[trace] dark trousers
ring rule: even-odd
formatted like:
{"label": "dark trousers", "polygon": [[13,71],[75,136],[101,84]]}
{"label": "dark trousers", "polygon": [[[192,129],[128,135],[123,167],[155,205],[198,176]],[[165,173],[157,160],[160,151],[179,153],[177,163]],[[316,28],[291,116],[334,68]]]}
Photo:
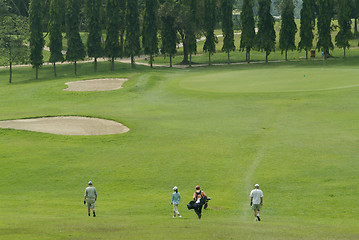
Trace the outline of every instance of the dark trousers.
{"label": "dark trousers", "polygon": [[194,208],[194,210],[198,216],[199,219],[201,219],[202,206],[204,205],[202,205],[196,208]]}

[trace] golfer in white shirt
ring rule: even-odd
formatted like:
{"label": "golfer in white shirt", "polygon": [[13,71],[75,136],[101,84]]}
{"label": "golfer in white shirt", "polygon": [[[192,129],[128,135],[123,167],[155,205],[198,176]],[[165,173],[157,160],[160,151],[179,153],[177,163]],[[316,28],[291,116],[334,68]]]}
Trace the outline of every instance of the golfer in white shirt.
{"label": "golfer in white shirt", "polygon": [[263,204],[263,193],[259,188],[259,184],[255,184],[255,189],[251,191],[250,195],[251,201],[250,205],[251,205],[253,210],[254,210],[255,221],[261,221],[260,216],[260,211]]}

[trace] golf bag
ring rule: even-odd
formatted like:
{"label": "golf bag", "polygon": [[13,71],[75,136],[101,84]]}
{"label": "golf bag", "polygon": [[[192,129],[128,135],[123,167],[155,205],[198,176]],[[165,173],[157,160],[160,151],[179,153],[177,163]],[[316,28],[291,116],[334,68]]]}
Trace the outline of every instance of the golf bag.
{"label": "golf bag", "polygon": [[207,202],[212,198],[207,197],[203,197],[203,199],[202,197],[199,203],[197,203],[194,201],[190,201],[187,205],[187,207],[189,210],[194,209],[200,207],[204,205],[204,209],[206,209],[208,206]]}
{"label": "golf bag", "polygon": [[212,199],[209,197],[208,196],[204,205],[204,209],[207,209],[208,205],[208,201]]}

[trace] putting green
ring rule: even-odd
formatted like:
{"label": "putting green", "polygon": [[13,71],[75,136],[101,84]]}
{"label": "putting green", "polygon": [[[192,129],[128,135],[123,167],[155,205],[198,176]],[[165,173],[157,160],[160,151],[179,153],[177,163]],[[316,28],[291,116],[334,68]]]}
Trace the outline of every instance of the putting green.
{"label": "putting green", "polygon": [[291,66],[289,67],[242,70],[224,71],[220,70],[215,72],[213,71],[193,75],[180,81],[180,85],[182,88],[199,91],[228,93],[247,92],[285,92],[308,91],[328,90],[344,88],[359,87],[359,69],[355,68],[304,68]]}

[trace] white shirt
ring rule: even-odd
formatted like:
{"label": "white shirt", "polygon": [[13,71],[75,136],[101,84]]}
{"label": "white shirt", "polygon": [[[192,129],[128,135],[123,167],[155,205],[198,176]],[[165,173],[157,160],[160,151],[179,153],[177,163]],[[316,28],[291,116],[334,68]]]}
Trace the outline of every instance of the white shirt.
{"label": "white shirt", "polygon": [[263,196],[263,192],[259,189],[255,189],[251,191],[250,196],[251,197],[253,198],[253,204],[261,204],[261,199]]}

